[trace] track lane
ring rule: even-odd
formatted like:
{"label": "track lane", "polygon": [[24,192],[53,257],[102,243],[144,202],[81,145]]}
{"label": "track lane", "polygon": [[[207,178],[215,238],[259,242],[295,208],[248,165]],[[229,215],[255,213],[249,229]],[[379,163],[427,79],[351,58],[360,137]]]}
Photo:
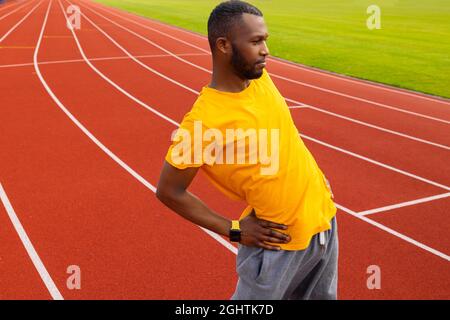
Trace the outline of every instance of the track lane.
{"label": "track lane", "polygon": [[28,1],[28,5],[26,5],[21,9],[10,14],[10,13],[0,11],[0,37],[24,16],[25,16],[28,11],[33,7],[33,4],[37,4],[40,1],[36,0],[34,1]]}
{"label": "track lane", "polygon": [[0,7],[0,14],[3,14],[7,12],[7,9],[14,10],[14,6],[16,6],[20,5],[23,1],[16,1],[12,0],[14,1],[10,1],[7,3],[3,3],[3,6]]}
{"label": "track lane", "polygon": [[24,14],[28,8],[29,4],[30,6],[31,1],[23,1],[16,6],[7,10],[3,11],[5,12],[0,11],[0,21],[3,21],[8,20],[12,21],[14,20],[16,16],[20,16],[23,12]]}
{"label": "track lane", "polygon": [[51,299],[51,297],[29,257],[19,237],[10,220],[2,202],[0,200],[0,292],[0,300],[21,299]]}
{"label": "track lane", "polygon": [[6,32],[0,37],[0,43],[4,41],[16,28],[32,14],[34,13],[34,12],[42,3],[40,0],[34,7],[30,9],[26,15],[25,15],[16,23]]}
{"label": "track lane", "polygon": [[[450,253],[450,236],[448,232],[450,225],[446,218],[450,202],[450,197],[440,199],[407,207],[399,208],[369,215],[370,218],[387,226],[389,226],[415,239],[419,239],[440,251]],[[423,231],[426,226],[427,232]]]}
{"label": "track lane", "polygon": [[291,109],[291,114],[301,133],[343,148],[372,159],[395,167],[447,186],[450,186],[450,168],[446,165],[450,159],[450,151],[441,149],[428,145],[419,145],[417,142],[399,137],[393,136],[388,133],[381,132],[365,127],[312,110],[308,108],[302,109]]}
{"label": "track lane", "polygon": [[[338,218],[340,247],[339,264],[339,299],[429,299],[450,299],[449,286],[450,270],[448,261],[443,260],[432,254],[419,250],[411,250],[411,246],[407,242],[398,241],[386,233],[362,221],[353,218],[345,214],[340,214]],[[367,286],[367,281],[370,275],[367,271],[368,267],[374,265],[380,267],[381,275],[381,290],[370,290]],[[400,225],[394,225],[395,228]]]}
{"label": "track lane", "polygon": [[[43,20],[46,8],[42,3],[40,6],[11,33],[4,40],[0,45],[0,65],[26,63],[30,63],[32,60],[32,56],[38,36],[37,32],[30,32],[36,24]],[[0,32],[0,37],[3,37],[5,33],[9,31],[26,13],[21,13],[23,14],[13,17],[15,18],[4,31]],[[38,1],[34,1],[28,5],[32,8],[32,3],[38,3]]]}

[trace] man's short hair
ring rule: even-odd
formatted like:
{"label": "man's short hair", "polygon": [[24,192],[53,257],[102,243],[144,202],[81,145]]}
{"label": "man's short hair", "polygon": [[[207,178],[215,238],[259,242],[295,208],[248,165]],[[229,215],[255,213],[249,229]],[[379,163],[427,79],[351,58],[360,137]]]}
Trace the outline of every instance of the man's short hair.
{"label": "man's short hair", "polygon": [[238,0],[230,0],[221,3],[214,8],[209,17],[208,22],[208,40],[212,52],[214,52],[216,40],[220,37],[225,37],[229,35],[229,33],[237,23],[241,22],[242,14],[246,13],[262,17],[263,15],[259,9],[252,5],[246,2]]}

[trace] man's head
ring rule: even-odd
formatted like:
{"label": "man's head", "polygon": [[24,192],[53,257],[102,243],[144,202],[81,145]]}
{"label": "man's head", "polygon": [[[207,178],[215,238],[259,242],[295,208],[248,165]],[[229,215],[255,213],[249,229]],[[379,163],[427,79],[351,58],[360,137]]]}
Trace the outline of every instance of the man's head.
{"label": "man's head", "polygon": [[261,77],[265,64],[265,59],[269,52],[265,42],[268,36],[267,28],[264,21],[262,12],[255,7],[245,2],[236,0],[231,0],[219,4],[212,12],[208,21],[208,38],[215,63],[220,63],[229,64],[235,73],[242,79],[255,79]]}

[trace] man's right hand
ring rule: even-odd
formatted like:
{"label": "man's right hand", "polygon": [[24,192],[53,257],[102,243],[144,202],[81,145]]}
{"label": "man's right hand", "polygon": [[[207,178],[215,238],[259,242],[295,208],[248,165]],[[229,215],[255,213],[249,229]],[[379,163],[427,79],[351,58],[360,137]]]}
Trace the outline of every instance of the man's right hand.
{"label": "man's right hand", "polygon": [[280,247],[269,244],[266,242],[284,244],[290,242],[291,240],[290,236],[273,229],[287,230],[287,226],[260,219],[256,217],[254,210],[252,210],[251,214],[247,216],[240,221],[241,237],[240,244],[253,247],[260,247],[269,250],[280,250]]}

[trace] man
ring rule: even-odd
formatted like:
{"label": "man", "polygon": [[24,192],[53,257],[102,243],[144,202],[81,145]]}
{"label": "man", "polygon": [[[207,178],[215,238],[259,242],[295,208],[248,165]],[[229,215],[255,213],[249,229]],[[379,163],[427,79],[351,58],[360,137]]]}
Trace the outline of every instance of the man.
{"label": "man", "polygon": [[[268,33],[262,14],[257,8],[245,2],[233,0],[221,3],[212,12],[208,21],[208,37],[213,59],[213,72],[210,84],[204,87],[190,112],[185,115],[180,127],[172,137],[173,143],[166,155],[157,190],[157,197],[165,204],[183,217],[194,223],[238,242],[237,270],[239,279],[232,299],[336,299],[338,242],[335,216],[336,212],[328,182],[298,134],[285,101],[264,69],[269,51],[266,44]],[[186,190],[200,167],[217,188],[231,198],[245,201],[248,205],[238,221],[232,221],[214,212],[199,199]]]}

